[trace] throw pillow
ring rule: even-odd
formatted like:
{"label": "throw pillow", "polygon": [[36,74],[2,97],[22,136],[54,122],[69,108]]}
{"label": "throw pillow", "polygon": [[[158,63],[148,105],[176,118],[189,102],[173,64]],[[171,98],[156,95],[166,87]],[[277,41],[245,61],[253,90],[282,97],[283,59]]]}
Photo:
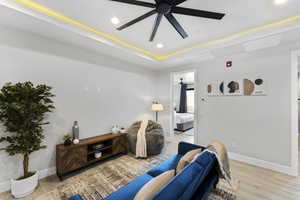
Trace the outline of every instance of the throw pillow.
{"label": "throw pillow", "polygon": [[136,195],[134,199],[135,200],[149,200],[157,193],[174,177],[175,173],[175,171],[173,170],[169,170],[154,178],[149,182],[142,187]]}
{"label": "throw pillow", "polygon": [[180,160],[177,165],[175,173],[177,174],[178,173],[187,165],[192,162],[192,161],[196,155],[200,153],[203,150],[199,148],[199,149],[192,150],[186,153]]}

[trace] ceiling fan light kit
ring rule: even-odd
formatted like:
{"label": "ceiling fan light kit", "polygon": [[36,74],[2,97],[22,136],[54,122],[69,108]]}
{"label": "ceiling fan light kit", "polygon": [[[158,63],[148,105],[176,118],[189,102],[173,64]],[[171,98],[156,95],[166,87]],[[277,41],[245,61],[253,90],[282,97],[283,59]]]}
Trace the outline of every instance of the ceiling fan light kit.
{"label": "ceiling fan light kit", "polygon": [[173,13],[197,17],[208,18],[210,19],[221,20],[226,14],[207,11],[188,8],[180,7],[178,5],[188,0],[155,0],[155,3],[152,3],[135,0],[110,0],[113,1],[123,3],[140,6],[145,7],[152,8],[154,9],[125,24],[117,28],[117,30],[122,30],[139,22],[155,14],[156,14],[155,22],[149,40],[151,43],[154,39],[163,16],[165,17],[178,33],[183,39],[188,37],[187,33],[174,16]]}

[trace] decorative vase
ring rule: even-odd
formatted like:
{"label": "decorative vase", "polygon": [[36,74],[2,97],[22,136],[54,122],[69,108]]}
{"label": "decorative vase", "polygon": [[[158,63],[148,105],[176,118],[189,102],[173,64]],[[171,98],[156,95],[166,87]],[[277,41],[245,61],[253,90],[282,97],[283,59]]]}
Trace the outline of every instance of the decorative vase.
{"label": "decorative vase", "polygon": [[74,121],[74,124],[72,128],[73,138],[74,139],[79,139],[79,128],[78,121]]}
{"label": "decorative vase", "polygon": [[38,184],[38,178],[39,176],[37,171],[35,174],[25,179],[19,180],[11,180],[11,194],[16,198],[21,198],[26,196],[34,192],[34,191]]}
{"label": "decorative vase", "polygon": [[112,128],[112,133],[115,134],[119,133],[120,131],[119,127],[116,125],[115,124]]}

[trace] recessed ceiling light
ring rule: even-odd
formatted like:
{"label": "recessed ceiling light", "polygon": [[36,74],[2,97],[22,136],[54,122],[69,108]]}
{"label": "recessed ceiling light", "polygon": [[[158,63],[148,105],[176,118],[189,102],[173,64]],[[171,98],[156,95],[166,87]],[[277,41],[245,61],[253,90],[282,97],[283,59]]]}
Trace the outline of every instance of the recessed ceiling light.
{"label": "recessed ceiling light", "polygon": [[288,1],[286,0],[274,0],[274,4],[277,5],[282,5],[286,3]]}
{"label": "recessed ceiling light", "polygon": [[159,43],[155,46],[158,48],[163,48],[165,46],[161,43]]}
{"label": "recessed ceiling light", "polygon": [[120,20],[116,17],[112,17],[111,19],[111,23],[115,25],[119,24],[120,22]]}

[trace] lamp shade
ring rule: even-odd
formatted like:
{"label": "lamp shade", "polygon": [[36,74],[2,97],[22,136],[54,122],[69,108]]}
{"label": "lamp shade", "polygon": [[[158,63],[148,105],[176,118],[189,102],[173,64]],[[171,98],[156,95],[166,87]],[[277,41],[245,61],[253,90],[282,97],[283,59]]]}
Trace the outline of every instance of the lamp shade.
{"label": "lamp shade", "polygon": [[162,104],[152,104],[152,111],[163,111],[164,109]]}

